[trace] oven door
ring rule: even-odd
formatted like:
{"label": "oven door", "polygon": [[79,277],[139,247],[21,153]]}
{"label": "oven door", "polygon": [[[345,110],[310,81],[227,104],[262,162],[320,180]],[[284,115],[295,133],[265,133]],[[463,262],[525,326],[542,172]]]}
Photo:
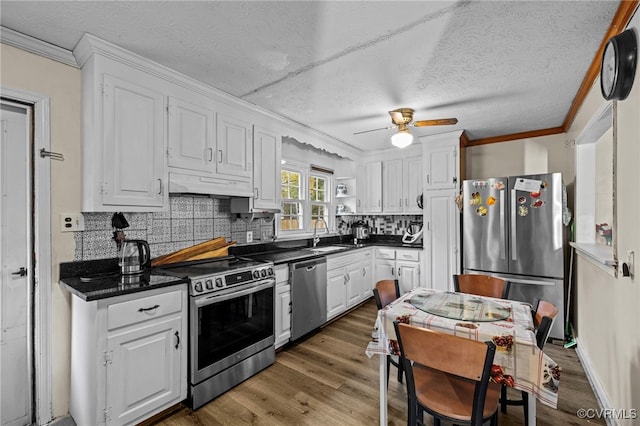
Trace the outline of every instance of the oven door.
{"label": "oven door", "polygon": [[196,384],[220,372],[274,344],[274,294],[275,280],[271,279],[257,282],[249,288],[234,289],[213,295],[196,297],[192,297],[190,309],[190,356],[191,384]]}

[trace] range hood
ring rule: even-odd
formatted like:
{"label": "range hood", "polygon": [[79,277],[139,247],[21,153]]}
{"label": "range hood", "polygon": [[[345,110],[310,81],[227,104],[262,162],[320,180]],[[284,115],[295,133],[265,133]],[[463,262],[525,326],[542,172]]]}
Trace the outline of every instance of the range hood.
{"label": "range hood", "polygon": [[253,197],[253,189],[250,180],[242,181],[216,177],[208,177],[170,172],[169,175],[169,193],[185,193],[228,196],[233,197]]}
{"label": "range hood", "polygon": [[257,219],[265,219],[271,222],[274,218],[274,214],[281,213],[281,208],[260,208],[254,206],[254,197],[232,197],[230,204],[230,212],[233,214],[238,214],[239,217],[246,221],[251,221]]}

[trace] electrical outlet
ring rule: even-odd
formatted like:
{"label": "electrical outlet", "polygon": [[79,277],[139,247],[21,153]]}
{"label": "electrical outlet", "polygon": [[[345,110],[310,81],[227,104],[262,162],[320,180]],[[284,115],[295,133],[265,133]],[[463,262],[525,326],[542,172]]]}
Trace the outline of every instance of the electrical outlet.
{"label": "electrical outlet", "polygon": [[262,240],[265,241],[269,239],[270,237],[270,232],[268,231],[262,231]]}
{"label": "electrical outlet", "polygon": [[253,242],[253,232],[251,231],[247,231],[246,234],[246,242],[248,243]]}
{"label": "electrical outlet", "polygon": [[83,214],[79,213],[60,213],[60,220],[61,232],[84,231],[85,227]]}

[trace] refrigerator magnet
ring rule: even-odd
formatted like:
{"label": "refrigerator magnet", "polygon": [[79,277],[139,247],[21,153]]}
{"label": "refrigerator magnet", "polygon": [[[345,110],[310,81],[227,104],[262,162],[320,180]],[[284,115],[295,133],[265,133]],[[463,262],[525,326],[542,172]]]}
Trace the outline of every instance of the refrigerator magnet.
{"label": "refrigerator magnet", "polygon": [[526,206],[522,205],[520,205],[518,209],[518,212],[519,216],[524,217],[528,215],[528,209]]}
{"label": "refrigerator magnet", "polygon": [[505,184],[501,181],[497,181],[494,185],[494,189],[499,190],[501,190],[505,188]]}
{"label": "refrigerator magnet", "polygon": [[488,209],[484,206],[480,205],[476,210],[476,214],[481,217],[486,216],[487,212],[488,214]]}
{"label": "refrigerator magnet", "polygon": [[521,205],[526,203],[526,197],[522,196],[521,195],[518,199],[518,203],[521,204]]}
{"label": "refrigerator magnet", "polygon": [[531,207],[536,208],[542,207],[542,206],[547,203],[545,201],[540,199],[536,199],[531,205]]}
{"label": "refrigerator magnet", "polygon": [[496,202],[496,198],[492,196],[489,196],[486,202],[488,206],[493,206]]}
{"label": "refrigerator magnet", "polygon": [[479,192],[474,192],[473,194],[472,192],[471,198],[469,202],[470,205],[480,205],[482,204],[482,200]]}

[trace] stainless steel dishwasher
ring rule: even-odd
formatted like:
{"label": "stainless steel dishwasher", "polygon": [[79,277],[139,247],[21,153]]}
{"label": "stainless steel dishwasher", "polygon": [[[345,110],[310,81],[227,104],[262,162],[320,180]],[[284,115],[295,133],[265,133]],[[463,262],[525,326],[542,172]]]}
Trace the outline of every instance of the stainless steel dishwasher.
{"label": "stainless steel dishwasher", "polygon": [[327,279],[326,258],[322,257],[290,264],[292,313],[291,314],[291,341],[295,340],[299,338],[322,325],[326,321],[327,291]]}

